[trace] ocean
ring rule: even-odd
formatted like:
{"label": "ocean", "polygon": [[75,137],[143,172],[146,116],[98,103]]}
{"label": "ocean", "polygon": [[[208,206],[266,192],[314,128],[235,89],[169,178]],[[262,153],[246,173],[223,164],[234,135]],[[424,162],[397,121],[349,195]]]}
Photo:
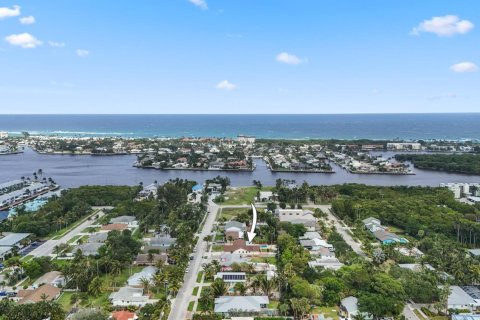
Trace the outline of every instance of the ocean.
{"label": "ocean", "polygon": [[33,134],[43,134],[65,136],[109,136],[142,137],[235,137],[240,134],[252,135],[258,138],[291,139],[358,139],[362,138],[378,140],[385,139],[417,139],[480,140],[480,113],[446,113],[441,114],[334,114],[272,115],[0,115],[0,131],[6,131],[12,134],[20,134],[23,130]]}

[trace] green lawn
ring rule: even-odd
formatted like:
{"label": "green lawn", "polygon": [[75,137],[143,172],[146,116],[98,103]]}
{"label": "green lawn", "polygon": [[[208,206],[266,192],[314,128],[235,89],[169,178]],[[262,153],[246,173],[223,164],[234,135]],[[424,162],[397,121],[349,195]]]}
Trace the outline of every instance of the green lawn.
{"label": "green lawn", "polygon": [[249,260],[252,262],[259,263],[266,263],[264,262],[271,264],[276,265],[276,258],[274,257],[253,257]]}
{"label": "green lawn", "polygon": [[75,236],[71,239],[68,241],[66,242],[69,244],[73,243],[79,239],[80,238],[85,236],[83,235],[77,235]]}
{"label": "green lawn", "polygon": [[70,302],[71,296],[75,293],[73,292],[63,292],[60,296],[58,300],[59,303],[65,311],[69,312],[72,306]]}
{"label": "green lawn", "polygon": [[213,245],[212,247],[212,251],[215,252],[221,252],[223,251],[223,247],[225,246],[222,245]]}
{"label": "green lawn", "polygon": [[224,196],[229,198],[224,202],[220,204],[225,205],[235,205],[250,204],[254,201],[258,191],[268,191],[272,189],[272,187],[264,187],[260,190],[255,187],[245,187],[241,188],[230,189],[226,192]]}
{"label": "green lawn", "polygon": [[248,213],[248,208],[222,208],[220,211],[217,221],[218,220],[222,218],[226,221],[232,220],[234,219],[239,215]]}
{"label": "green lawn", "polygon": [[269,302],[268,307],[270,309],[278,309],[279,301],[270,300],[270,304]]}
{"label": "green lawn", "polygon": [[188,307],[188,311],[191,311],[189,312],[193,311],[195,301],[190,301]]}
{"label": "green lawn", "polygon": [[339,319],[338,312],[338,307],[317,307],[313,309],[312,314],[323,314],[324,316],[324,318]]}
{"label": "green lawn", "polygon": [[197,276],[197,283],[201,283],[201,280],[203,275],[203,271],[200,271]]}
{"label": "green lawn", "polygon": [[124,285],[129,277],[135,273],[141,272],[140,271],[144,268],[140,266],[133,266],[130,268],[125,268],[119,275],[113,276],[109,275],[105,275],[101,276],[103,283],[108,285],[110,284],[119,287]]}
{"label": "green lawn", "polygon": [[197,295],[199,288],[200,287],[194,287],[192,295],[194,296],[198,296]]}

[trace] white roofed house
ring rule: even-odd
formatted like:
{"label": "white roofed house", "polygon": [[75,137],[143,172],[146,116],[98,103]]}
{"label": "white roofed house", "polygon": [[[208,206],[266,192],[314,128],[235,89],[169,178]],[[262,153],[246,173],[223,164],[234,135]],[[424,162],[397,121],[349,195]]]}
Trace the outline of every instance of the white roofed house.
{"label": "white roofed house", "polygon": [[215,303],[214,312],[223,316],[227,317],[238,314],[247,313],[250,315],[268,315],[269,311],[268,306],[269,302],[269,298],[266,296],[221,296],[215,299]]}
{"label": "white roofed house", "polygon": [[265,202],[272,201],[274,198],[273,192],[269,191],[260,191],[259,193],[258,200],[261,202]]}
{"label": "white roofed house", "polygon": [[153,285],[153,279],[157,270],[157,268],[152,266],[147,266],[140,272],[134,274],[128,278],[127,282],[129,286],[136,287],[141,287],[142,285],[142,279],[146,279],[150,281]]}
{"label": "white roofed house", "polygon": [[98,255],[98,250],[104,245],[103,243],[95,242],[89,242],[87,243],[78,245],[73,248],[72,252],[77,252],[75,251],[80,250],[84,256],[93,256]]}
{"label": "white roofed house", "polygon": [[280,222],[288,222],[294,224],[300,224],[304,225],[307,229],[307,231],[316,231],[316,226],[317,220],[314,216],[312,212],[308,210],[296,209],[275,209],[275,213],[279,218]]}
{"label": "white roofed house", "polygon": [[109,295],[109,299],[112,304],[116,307],[118,306],[122,307],[133,306],[141,307],[148,303],[154,302],[146,295],[144,295],[142,288],[135,288],[126,286],[119,289],[120,290]]}
{"label": "white roofed house", "polygon": [[175,244],[177,238],[173,238],[169,235],[163,235],[161,236],[157,236],[153,238],[145,238],[147,246],[143,249],[147,251],[150,249],[157,249],[161,251],[165,251],[169,249],[171,246]]}
{"label": "white roofed house", "polygon": [[0,247],[16,247],[19,249],[23,248],[27,238],[32,234],[30,233],[3,233],[4,237],[0,238]]}
{"label": "white roofed house", "polygon": [[137,219],[133,216],[121,216],[113,218],[110,221],[111,224],[124,224],[128,226],[128,228],[134,228],[138,226],[138,224]]}
{"label": "white roofed house", "polygon": [[458,309],[474,311],[480,306],[480,296],[477,300],[468,292],[464,288],[457,286],[450,286],[450,293],[448,297],[448,309]]}

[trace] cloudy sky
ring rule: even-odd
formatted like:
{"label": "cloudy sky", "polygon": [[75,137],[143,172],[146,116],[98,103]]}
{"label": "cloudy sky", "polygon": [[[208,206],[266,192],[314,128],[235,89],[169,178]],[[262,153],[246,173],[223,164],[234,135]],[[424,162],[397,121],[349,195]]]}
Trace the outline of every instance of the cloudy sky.
{"label": "cloudy sky", "polygon": [[11,1],[0,0],[0,113],[368,113],[427,112],[480,112],[480,0],[426,0],[411,2],[400,0],[166,0],[109,1],[79,0],[45,0]]}

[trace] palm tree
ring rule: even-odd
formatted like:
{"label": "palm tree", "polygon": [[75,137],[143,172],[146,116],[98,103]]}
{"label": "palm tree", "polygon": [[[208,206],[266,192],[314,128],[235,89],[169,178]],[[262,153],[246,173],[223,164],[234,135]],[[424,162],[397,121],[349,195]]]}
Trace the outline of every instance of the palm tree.
{"label": "palm tree", "polygon": [[277,284],[275,279],[270,279],[270,280],[265,277],[262,277],[260,280],[260,287],[264,294],[269,297],[274,289],[276,288]]}
{"label": "palm tree", "polygon": [[150,287],[151,283],[149,279],[145,277],[142,277],[140,280],[140,284],[142,285],[144,292],[148,293],[146,294],[149,295],[150,293]]}
{"label": "palm tree", "polygon": [[227,294],[228,288],[227,284],[221,279],[216,279],[212,284],[211,286],[215,297],[223,296]]}
{"label": "palm tree", "polygon": [[90,283],[88,287],[88,293],[94,296],[98,296],[102,291],[102,281],[99,277],[95,277]]}
{"label": "palm tree", "polygon": [[247,289],[244,283],[240,282],[236,282],[238,283],[235,283],[234,288],[235,292],[242,296],[246,294],[245,293]]}
{"label": "palm tree", "polygon": [[252,290],[254,294],[255,294],[260,287],[261,285],[261,281],[260,277],[256,276],[257,277],[252,277],[250,283],[250,287]]}

